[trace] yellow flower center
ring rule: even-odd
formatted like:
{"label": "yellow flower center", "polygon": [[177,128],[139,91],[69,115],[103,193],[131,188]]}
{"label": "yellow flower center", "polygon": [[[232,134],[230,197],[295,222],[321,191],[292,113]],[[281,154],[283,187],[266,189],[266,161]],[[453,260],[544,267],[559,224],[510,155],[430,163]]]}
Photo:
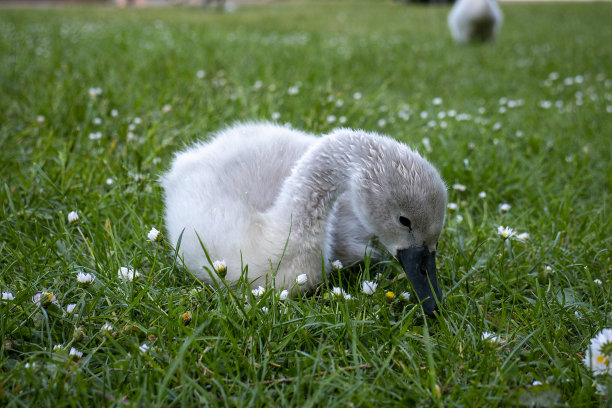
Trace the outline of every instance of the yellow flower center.
{"label": "yellow flower center", "polygon": [[385,293],[386,298],[389,300],[394,300],[395,298],[395,294],[393,292],[389,291]]}
{"label": "yellow flower center", "polygon": [[597,362],[601,364],[605,364],[607,366],[609,365],[610,361],[605,355],[601,355],[596,358]]}

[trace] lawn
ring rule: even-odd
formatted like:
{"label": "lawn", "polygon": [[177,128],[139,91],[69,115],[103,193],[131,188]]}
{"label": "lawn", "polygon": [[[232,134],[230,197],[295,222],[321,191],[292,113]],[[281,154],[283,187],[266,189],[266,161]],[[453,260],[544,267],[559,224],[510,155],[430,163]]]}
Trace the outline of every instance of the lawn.
{"label": "lawn", "polygon": [[[124,10],[104,7],[0,10],[0,290],[0,406],[400,406],[597,406],[608,403],[612,384],[607,376],[596,377],[582,361],[591,338],[612,325],[611,274],[612,106],[612,3],[501,4],[506,18],[496,45],[457,46],[446,29],[447,6],[431,7],[379,1],[314,1],[242,7],[231,13],[191,8]],[[177,150],[231,123],[248,120],[271,120],[323,135],[339,125],[385,133],[418,149],[439,169],[449,188],[449,211],[438,249],[438,274],[447,299],[438,319],[424,318],[414,295],[406,301],[399,294],[412,291],[397,262],[365,265],[341,272],[341,283],[351,299],[332,296],[327,285],[316,296],[282,300],[270,288],[258,298],[243,286],[229,293],[223,284],[202,287],[181,264],[164,232],[163,195],[157,181]],[[379,283],[373,296],[360,291],[364,279]],[[517,232],[509,239],[497,233],[501,225]],[[77,274],[92,274],[93,283],[78,283]],[[152,227],[162,231],[154,242],[147,236]]]}

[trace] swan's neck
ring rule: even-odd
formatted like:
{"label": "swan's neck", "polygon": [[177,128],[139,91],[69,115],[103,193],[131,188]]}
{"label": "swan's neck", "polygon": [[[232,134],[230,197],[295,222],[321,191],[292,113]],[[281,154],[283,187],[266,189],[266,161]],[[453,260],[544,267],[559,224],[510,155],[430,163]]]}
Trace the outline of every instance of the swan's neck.
{"label": "swan's neck", "polygon": [[356,164],[360,161],[359,148],[363,136],[352,134],[340,134],[331,135],[320,139],[298,162],[290,175],[284,183],[278,198],[268,214],[274,216],[278,221],[291,223],[291,234],[294,239],[308,239],[308,235],[319,235],[324,231],[334,203],[342,192],[348,189]]}

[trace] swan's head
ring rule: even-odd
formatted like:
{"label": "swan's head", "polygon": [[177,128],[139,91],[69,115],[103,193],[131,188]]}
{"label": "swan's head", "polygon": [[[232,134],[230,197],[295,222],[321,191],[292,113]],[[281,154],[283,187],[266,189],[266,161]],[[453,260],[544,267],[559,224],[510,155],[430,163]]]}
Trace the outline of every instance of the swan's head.
{"label": "swan's head", "polygon": [[388,138],[374,137],[370,145],[364,149],[362,166],[356,170],[351,185],[352,204],[355,213],[363,224],[391,254],[396,257],[413,285],[418,298],[423,302],[424,311],[429,315],[433,315],[442,299],[442,293],[437,281],[435,260],[436,248],[444,223],[447,200],[447,189],[436,169],[426,160],[403,144]]}

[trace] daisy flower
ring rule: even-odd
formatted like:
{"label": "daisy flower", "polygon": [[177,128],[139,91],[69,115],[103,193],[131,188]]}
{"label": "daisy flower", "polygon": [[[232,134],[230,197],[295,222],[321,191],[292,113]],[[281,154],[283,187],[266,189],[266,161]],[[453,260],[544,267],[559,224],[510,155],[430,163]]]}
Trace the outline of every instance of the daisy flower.
{"label": "daisy flower", "polygon": [[460,192],[466,191],[466,186],[462,184],[457,183],[453,185],[453,189]]}
{"label": "daisy flower", "polygon": [[288,299],[289,294],[288,290],[282,290],[279,295],[279,300],[283,301]]}
{"label": "daisy flower", "polygon": [[71,356],[75,356],[77,358],[81,358],[83,355],[83,353],[75,348],[73,346],[70,350],[69,355]]}
{"label": "daisy flower", "polygon": [[367,281],[363,281],[362,286],[362,292],[366,294],[366,295],[370,295],[374,294],[377,288],[378,284],[375,282],[365,280]]}
{"label": "daisy flower", "polygon": [[61,344],[57,344],[53,346],[52,350],[56,352],[61,351],[63,350],[63,346]]}
{"label": "daisy flower", "polygon": [[149,240],[153,242],[156,241],[159,235],[160,231],[158,230],[154,227],[153,226],[149,232],[148,231],[147,237]]}
{"label": "daisy flower", "polygon": [[457,203],[451,202],[447,204],[447,209],[450,211],[456,211],[458,207]]}
{"label": "daisy flower", "polygon": [[530,238],[530,237],[529,233],[523,232],[525,233],[521,233],[517,235],[516,234],[516,238],[521,241],[524,242],[528,241]]}
{"label": "daisy flower", "polygon": [[287,93],[290,95],[297,95],[299,92],[299,87],[295,86],[292,86],[288,88]]}
{"label": "daisy flower", "polygon": [[347,293],[340,287],[333,287],[332,292],[333,295],[339,298],[350,299],[351,299],[351,295]]}
{"label": "daisy flower", "polygon": [[149,345],[145,343],[140,346],[139,347],[140,352],[145,353],[147,353],[150,348],[150,346]]}
{"label": "daisy flower", "polygon": [[343,267],[343,265],[341,261],[340,260],[336,260],[332,262],[331,267],[332,265],[332,270],[336,271],[336,272],[342,269]]}
{"label": "daisy flower", "polygon": [[225,277],[227,273],[227,266],[225,261],[223,260],[218,260],[213,262],[213,267],[214,269],[221,278]]}
{"label": "daisy flower", "polygon": [[612,329],[608,328],[598,333],[591,341],[586,351],[586,354],[583,361],[586,366],[591,369],[594,375],[612,374],[612,367],[610,367],[610,359],[612,356]]}
{"label": "daisy flower", "polygon": [[483,199],[486,198],[487,195],[486,192],[482,191],[478,194],[479,198]]}
{"label": "daisy flower", "polygon": [[300,286],[305,285],[308,280],[308,276],[305,274],[301,274],[296,277],[296,283]]}
{"label": "daisy flower", "polygon": [[14,300],[14,295],[12,293],[8,292],[1,292],[1,299],[9,301]]}
{"label": "daisy flower", "polygon": [[49,306],[53,303],[54,304],[58,304],[58,301],[56,297],[53,293],[47,292],[42,292],[44,293],[39,293],[35,294],[32,298],[33,303],[39,304],[44,307],[48,307]]}
{"label": "daisy flower", "polygon": [[95,277],[92,274],[88,273],[79,272],[77,275],[77,279],[78,283],[85,284],[85,285],[90,284],[94,281]]}
{"label": "daisy flower", "polygon": [[405,301],[408,302],[410,299],[410,293],[408,292],[403,292],[400,294],[400,298]]}
{"label": "daisy flower", "polygon": [[602,285],[603,282],[599,279],[597,277],[595,280],[594,278],[594,283],[598,285]]}
{"label": "daisy flower", "polygon": [[114,330],[113,326],[109,323],[107,322],[102,326],[101,330],[104,332],[110,332]]}
{"label": "daisy flower", "polygon": [[98,96],[102,94],[102,89],[99,87],[91,87],[93,88],[89,88],[88,92],[90,97],[92,98],[96,98]]}
{"label": "daisy flower", "polygon": [[77,305],[73,303],[66,305],[66,311],[68,314],[72,314],[73,313],[76,306]]}
{"label": "daisy flower", "polygon": [[162,107],[162,111],[163,113],[167,113],[171,111],[172,110],[172,106],[168,104],[167,104]]}
{"label": "daisy flower", "polygon": [[78,211],[71,211],[67,216],[69,223],[74,223],[78,221],[79,220],[79,216],[77,212]]}
{"label": "daisy flower", "polygon": [[261,286],[256,287],[258,288],[252,290],[251,293],[252,291],[253,296],[258,297],[262,296],[265,292],[265,288]]}
{"label": "daisy flower", "polygon": [[137,278],[141,276],[139,272],[127,267],[120,267],[118,271],[118,276],[121,280],[128,281],[132,281]]}
{"label": "daisy flower", "polygon": [[500,212],[505,213],[503,212],[507,212],[511,209],[511,205],[507,203],[504,203],[499,206],[499,208]]}
{"label": "daisy flower", "polygon": [[506,239],[510,238],[515,235],[515,231],[512,228],[508,227],[498,226],[497,232],[502,238]]}
{"label": "daisy flower", "polygon": [[263,313],[268,313],[269,309],[265,306],[261,306],[263,307],[261,309]]}
{"label": "daisy flower", "polygon": [[36,121],[37,119],[37,123],[40,124],[44,123],[46,119],[44,116],[40,115],[38,115]]}
{"label": "daisy flower", "polygon": [[481,336],[482,340],[487,340],[493,342],[501,342],[501,337],[498,336],[493,333],[484,331]]}

